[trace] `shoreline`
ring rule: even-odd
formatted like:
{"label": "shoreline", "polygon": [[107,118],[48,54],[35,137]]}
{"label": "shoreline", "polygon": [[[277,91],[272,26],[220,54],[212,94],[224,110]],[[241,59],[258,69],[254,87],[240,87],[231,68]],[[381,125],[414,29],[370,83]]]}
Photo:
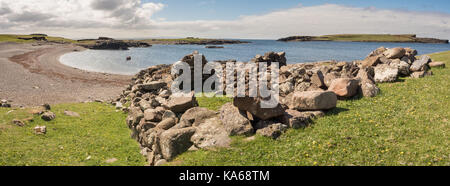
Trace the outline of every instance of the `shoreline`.
{"label": "shoreline", "polygon": [[14,107],[21,106],[36,106],[46,103],[50,104],[84,102],[88,101],[112,99],[119,95],[124,88],[131,80],[132,76],[95,72],[87,71],[62,64],[59,59],[62,55],[75,50],[82,51],[82,47],[69,44],[48,44],[37,45],[36,43],[32,44],[0,43],[0,64],[2,67],[0,70],[0,98],[3,99],[11,100]]}

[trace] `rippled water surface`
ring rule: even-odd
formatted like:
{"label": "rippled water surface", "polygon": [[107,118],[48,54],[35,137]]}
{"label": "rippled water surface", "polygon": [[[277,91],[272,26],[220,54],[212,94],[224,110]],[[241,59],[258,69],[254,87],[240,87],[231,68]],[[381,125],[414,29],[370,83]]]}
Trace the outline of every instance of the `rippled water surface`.
{"label": "rippled water surface", "polygon": [[[248,61],[257,54],[263,54],[269,51],[285,51],[287,57],[288,63],[294,63],[320,61],[328,60],[349,61],[362,59],[375,49],[381,46],[390,48],[395,47],[410,47],[418,50],[419,54],[424,54],[450,50],[450,44],[433,44],[411,43],[382,43],[360,42],[279,42],[272,40],[246,40],[252,42],[248,44],[227,45],[221,49],[207,49],[201,45],[154,45],[149,48],[132,48],[126,51],[102,50],[87,50],[80,52],[73,52],[61,56],[60,61],[64,64],[77,68],[91,71],[131,75],[137,73],[140,69],[159,64],[170,64],[180,60],[183,56],[192,53],[195,49],[206,56],[207,60],[220,60],[235,59],[241,61]],[[126,61],[126,56],[132,56],[132,61]]]}

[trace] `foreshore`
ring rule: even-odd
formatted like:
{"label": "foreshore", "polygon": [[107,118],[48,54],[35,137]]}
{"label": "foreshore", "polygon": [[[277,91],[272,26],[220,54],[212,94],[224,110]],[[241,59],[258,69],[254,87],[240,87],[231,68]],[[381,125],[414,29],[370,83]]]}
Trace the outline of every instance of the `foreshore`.
{"label": "foreshore", "polygon": [[69,52],[84,50],[82,47],[70,44],[58,44],[48,43],[40,45],[34,44],[0,43],[0,98],[12,101],[12,105],[16,107],[21,106],[34,106],[44,104],[70,103],[112,99],[121,93],[124,88],[131,80],[131,76],[92,72],[78,69],[61,64],[58,57]]}

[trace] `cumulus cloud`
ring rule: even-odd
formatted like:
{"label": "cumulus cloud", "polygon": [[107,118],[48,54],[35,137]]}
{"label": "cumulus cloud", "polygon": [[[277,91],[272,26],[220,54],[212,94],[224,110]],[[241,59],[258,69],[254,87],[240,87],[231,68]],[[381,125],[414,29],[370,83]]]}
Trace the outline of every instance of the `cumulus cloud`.
{"label": "cumulus cloud", "polygon": [[102,35],[120,38],[131,37],[139,38],[163,36],[184,37],[188,36],[218,38],[252,38],[271,39],[294,35],[316,35],[350,33],[364,33],[368,34],[379,33],[399,34],[412,33],[425,37],[450,38],[450,14],[382,9],[378,9],[373,7],[361,8],[330,4],[315,6],[298,6],[288,9],[271,12],[266,14],[242,16],[234,20],[214,20],[170,21],[163,19],[152,19],[152,15],[163,9],[165,5],[158,3],[144,3],[140,0],[30,0],[26,1],[8,0],[2,0],[0,7],[0,32],[17,32],[24,31],[43,32],[70,37],[94,37]]}

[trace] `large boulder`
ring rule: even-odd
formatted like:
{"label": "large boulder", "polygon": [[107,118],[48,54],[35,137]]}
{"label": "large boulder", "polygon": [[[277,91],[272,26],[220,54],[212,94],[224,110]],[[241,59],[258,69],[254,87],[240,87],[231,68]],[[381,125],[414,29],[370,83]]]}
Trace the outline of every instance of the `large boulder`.
{"label": "large boulder", "polygon": [[403,57],[406,53],[406,50],[403,48],[397,47],[399,48],[395,48],[389,49],[388,50],[384,52],[384,55],[389,59],[399,59]]}
{"label": "large boulder", "polygon": [[49,111],[48,111],[44,113],[43,113],[41,117],[44,121],[50,121],[56,118],[56,116],[53,112]]}
{"label": "large boulder", "polygon": [[358,92],[359,81],[354,79],[346,78],[341,78],[334,80],[331,84],[328,90],[331,91],[333,91],[337,96],[342,97],[351,97],[357,94]]}
{"label": "large boulder", "polygon": [[331,91],[307,91],[301,92],[297,91],[292,93],[286,97],[286,102],[287,106],[291,109],[302,111],[326,110],[328,110],[336,107],[337,103],[337,97],[335,93]]}
{"label": "large boulder", "polygon": [[195,134],[196,130],[195,128],[191,127],[187,128],[177,129],[170,129],[161,133],[160,140],[160,145],[161,151],[163,158],[167,160],[171,160],[176,156],[182,153],[187,151],[193,144],[190,139]]}
{"label": "large boulder", "polygon": [[380,90],[376,85],[373,76],[374,78],[374,68],[372,67],[368,67],[366,68],[362,68],[358,73],[356,78],[359,80],[360,84],[360,89],[359,91],[362,96],[367,97],[374,97],[379,94]]}
{"label": "large boulder", "polygon": [[410,65],[406,62],[399,59],[394,59],[396,60],[392,60],[392,63],[391,61],[390,66],[392,66],[398,68],[399,72],[399,75],[404,76],[408,76],[410,74],[409,67],[410,69]]}
{"label": "large boulder", "polygon": [[327,73],[324,78],[324,84],[325,82],[326,87],[330,87],[332,82],[336,79],[340,78],[340,74],[336,72],[329,72],[331,73]]}
{"label": "large boulder", "polygon": [[313,85],[319,88],[325,88],[326,86],[324,80],[324,76],[322,72],[320,71],[318,71],[311,76],[311,81],[312,85]]}
{"label": "large boulder", "polygon": [[304,112],[300,112],[296,110],[287,109],[285,112],[284,116],[282,118],[282,122],[291,128],[297,129],[305,127],[311,122],[311,119],[309,114],[305,114]]}
{"label": "large boulder", "polygon": [[191,108],[198,106],[198,103],[195,97],[193,92],[189,93],[191,94],[182,94],[184,95],[178,94],[174,94],[170,97],[168,102],[168,106],[170,110],[176,113],[182,113],[186,111]]}
{"label": "large boulder", "polygon": [[375,66],[379,64],[380,62],[381,64],[380,57],[381,56],[371,56],[369,57],[368,57],[361,62],[362,66],[364,67]]}
{"label": "large boulder", "polygon": [[218,117],[214,117],[205,120],[197,127],[196,132],[191,138],[191,140],[193,143],[195,147],[202,149],[206,149],[218,147],[227,147],[231,144],[231,139],[228,135],[228,133],[225,129],[221,121]]}
{"label": "large boulder", "polygon": [[254,115],[254,116],[263,120],[265,120],[277,117],[283,115],[284,111],[280,104],[279,104],[274,108],[262,108],[261,106],[262,98],[242,97],[235,97],[233,101],[234,106],[238,107],[240,110],[247,111]]}
{"label": "large boulder", "polygon": [[231,103],[227,103],[221,107],[220,112],[220,119],[221,119],[225,129],[228,133],[228,135],[232,136],[241,135],[249,135],[253,134],[254,130],[251,123],[247,117],[247,116],[246,112],[240,110],[232,104]]}
{"label": "large boulder", "polygon": [[264,128],[257,130],[257,134],[274,139],[277,139],[283,133],[287,130],[288,127],[286,125],[279,123],[275,123],[277,124],[272,124]]}
{"label": "large boulder", "polygon": [[428,56],[423,56],[418,60],[414,61],[411,66],[410,69],[411,72],[423,71],[427,71],[428,69],[428,65],[427,65],[430,61],[431,63],[431,58]]}
{"label": "large boulder", "polygon": [[184,113],[180,119],[184,126],[197,126],[204,122],[206,119],[213,117],[217,115],[217,112],[209,110],[205,108],[197,107],[195,107],[188,110]]}
{"label": "large boulder", "polygon": [[395,82],[398,78],[399,71],[397,67],[394,67],[386,64],[382,64],[375,67],[375,75],[374,80],[379,83],[390,82]]}

